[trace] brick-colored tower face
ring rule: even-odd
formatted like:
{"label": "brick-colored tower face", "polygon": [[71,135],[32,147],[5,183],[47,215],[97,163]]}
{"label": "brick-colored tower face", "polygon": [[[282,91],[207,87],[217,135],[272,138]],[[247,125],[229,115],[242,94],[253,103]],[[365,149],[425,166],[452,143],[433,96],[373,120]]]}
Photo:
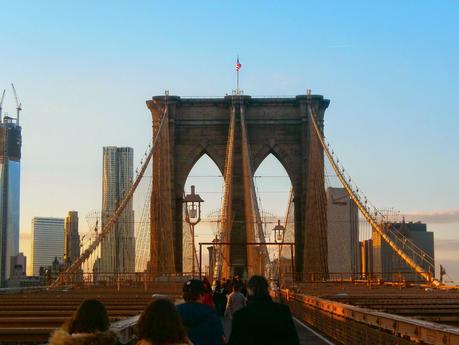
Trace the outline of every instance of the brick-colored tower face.
{"label": "brick-colored tower face", "polygon": [[[291,180],[294,193],[295,217],[296,269],[298,273],[319,267],[326,259],[317,256],[317,264],[311,261],[311,267],[305,267],[305,251],[309,246],[318,247],[324,245],[316,241],[326,241],[326,236],[314,236],[315,231],[326,233],[326,229],[311,229],[306,232],[306,224],[311,223],[306,216],[306,200],[317,200],[321,198],[308,197],[308,172],[311,168],[322,169],[322,174],[315,174],[323,179],[323,157],[313,164],[309,164],[310,129],[307,102],[310,101],[318,116],[319,124],[323,127],[323,117],[329,101],[320,96],[312,96],[309,101],[305,95],[292,98],[254,98],[242,95],[239,99],[241,106],[236,113],[236,124],[234,134],[232,210],[231,242],[245,242],[247,238],[245,208],[247,183],[243,183],[241,126],[239,109],[243,109],[244,113],[249,162],[253,173],[269,154],[273,154],[285,168]],[[167,99],[168,114],[167,123],[163,124],[161,131],[166,131],[167,140],[161,136],[153,158],[153,179],[158,178],[168,171],[166,192],[163,183],[153,188],[151,199],[152,255],[152,265],[162,260],[160,253],[173,252],[175,271],[182,272],[182,205],[185,182],[191,169],[203,154],[207,154],[216,164],[224,176],[230,116],[234,100],[229,96],[218,99],[186,99],[170,95]],[[234,246],[231,250],[230,258],[233,273],[247,272],[247,249]],[[152,111],[154,131],[155,135],[165,107],[165,96],[158,96],[147,102],[147,106]],[[158,230],[169,232],[168,236],[173,242],[166,243],[160,239],[166,234],[159,234]],[[312,226],[324,227],[324,223]],[[317,251],[319,256],[323,255],[323,251]],[[165,246],[172,246],[166,250]]]}

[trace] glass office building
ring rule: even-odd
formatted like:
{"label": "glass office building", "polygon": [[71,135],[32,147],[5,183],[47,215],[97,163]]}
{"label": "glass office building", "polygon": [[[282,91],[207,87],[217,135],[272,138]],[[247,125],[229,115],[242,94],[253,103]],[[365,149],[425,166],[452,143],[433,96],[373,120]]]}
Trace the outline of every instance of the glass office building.
{"label": "glass office building", "polygon": [[16,120],[9,117],[5,116],[0,126],[0,224],[1,228],[0,235],[0,283],[2,287],[6,286],[6,282],[10,276],[10,259],[19,253],[19,226],[20,204],[20,170],[21,148],[21,127],[16,124]]}
{"label": "glass office building", "polygon": [[32,220],[31,247],[31,261],[32,273],[34,276],[38,276],[40,271],[40,266],[45,269],[49,266],[51,266],[56,257],[59,261],[63,261],[64,253],[64,218],[42,217],[34,217]]}

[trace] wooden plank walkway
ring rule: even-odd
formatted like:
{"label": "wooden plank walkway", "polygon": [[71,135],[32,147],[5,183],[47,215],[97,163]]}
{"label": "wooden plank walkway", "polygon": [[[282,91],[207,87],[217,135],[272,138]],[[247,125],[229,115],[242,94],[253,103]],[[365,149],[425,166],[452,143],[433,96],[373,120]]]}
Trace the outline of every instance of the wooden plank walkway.
{"label": "wooden plank walkway", "polygon": [[294,321],[296,326],[301,345],[334,345],[335,343],[327,339],[321,335],[317,333],[308,326],[296,319]]}
{"label": "wooden plank walkway", "polygon": [[[300,345],[333,345],[336,344],[320,335],[303,323],[298,320],[294,318],[294,322],[297,329],[298,335],[300,339]],[[231,331],[231,322],[227,319],[221,318],[224,326],[225,335],[228,339]]]}

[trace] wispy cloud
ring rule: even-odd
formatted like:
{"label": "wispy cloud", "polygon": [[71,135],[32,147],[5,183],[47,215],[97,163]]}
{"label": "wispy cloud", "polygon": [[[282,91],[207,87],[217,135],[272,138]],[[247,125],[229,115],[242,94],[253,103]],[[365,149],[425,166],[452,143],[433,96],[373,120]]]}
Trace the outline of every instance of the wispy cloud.
{"label": "wispy cloud", "polygon": [[422,211],[406,213],[404,214],[407,220],[417,221],[421,221],[427,223],[437,223],[446,224],[455,223],[459,223],[459,207],[458,209],[454,209],[435,211],[430,211],[424,212]]}
{"label": "wispy cloud", "polygon": [[[437,251],[453,251],[457,253],[459,253],[459,240],[457,239],[435,239],[435,246]],[[457,257],[457,260],[459,260],[459,257]]]}

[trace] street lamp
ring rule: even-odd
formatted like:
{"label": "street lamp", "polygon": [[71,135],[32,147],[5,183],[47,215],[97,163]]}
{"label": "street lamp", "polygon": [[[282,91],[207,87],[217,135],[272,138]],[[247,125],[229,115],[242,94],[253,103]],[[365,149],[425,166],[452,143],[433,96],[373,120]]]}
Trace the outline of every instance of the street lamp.
{"label": "street lamp", "polygon": [[278,257],[278,287],[280,288],[281,265],[281,248],[284,241],[285,231],[286,231],[285,227],[281,224],[279,219],[277,225],[273,228],[274,234],[274,238],[275,242],[279,244]]}
{"label": "street lamp", "polygon": [[195,267],[195,237],[194,226],[200,222],[201,218],[201,203],[205,201],[198,195],[200,194],[195,194],[195,187],[193,184],[191,187],[191,193],[186,195],[183,200],[183,204],[185,202],[187,211],[186,222],[190,225],[192,234],[192,250],[193,248],[192,257],[192,275],[194,279]]}

